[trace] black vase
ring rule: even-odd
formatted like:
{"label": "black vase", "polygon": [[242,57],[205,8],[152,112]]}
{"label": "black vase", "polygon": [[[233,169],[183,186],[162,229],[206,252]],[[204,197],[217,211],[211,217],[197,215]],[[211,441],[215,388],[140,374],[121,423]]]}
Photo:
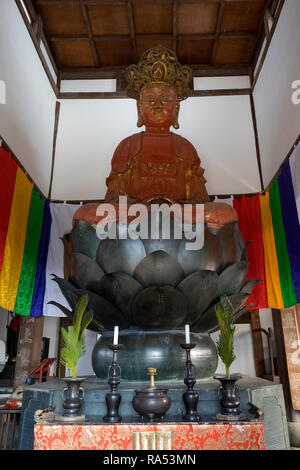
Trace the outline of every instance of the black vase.
{"label": "black vase", "polygon": [[84,390],[81,384],[86,379],[82,377],[74,379],[70,377],[66,377],[63,379],[66,383],[67,387],[65,387],[62,393],[63,399],[63,406],[64,410],[63,417],[76,420],[76,419],[85,417],[80,412],[81,407],[84,394]]}
{"label": "black vase", "polygon": [[234,375],[229,377],[217,375],[213,377],[221,382],[221,384],[218,391],[220,399],[221,409],[222,407],[222,412],[225,416],[232,417],[237,417],[241,415],[239,408],[240,404],[240,395],[238,386],[236,385],[236,381],[242,377],[239,375]]}

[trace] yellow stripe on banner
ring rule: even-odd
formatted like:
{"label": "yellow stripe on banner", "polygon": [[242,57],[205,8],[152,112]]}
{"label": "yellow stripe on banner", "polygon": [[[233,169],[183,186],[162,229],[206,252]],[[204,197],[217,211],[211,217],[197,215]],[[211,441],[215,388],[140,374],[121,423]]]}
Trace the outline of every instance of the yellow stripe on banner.
{"label": "yellow stripe on banner", "polygon": [[28,179],[20,168],[18,168],[16,176],[15,188],[13,198],[8,229],[2,268],[0,275],[0,306],[8,310],[14,310],[18,289],[23,257],[27,228],[28,216],[33,185]]}
{"label": "yellow stripe on banner", "polygon": [[265,260],[265,266],[266,282],[268,302],[268,307],[270,308],[283,309],[284,307],[280,281],[278,264],[272,219],[269,203],[269,191],[267,191],[265,195],[260,195],[260,202],[262,225]]}

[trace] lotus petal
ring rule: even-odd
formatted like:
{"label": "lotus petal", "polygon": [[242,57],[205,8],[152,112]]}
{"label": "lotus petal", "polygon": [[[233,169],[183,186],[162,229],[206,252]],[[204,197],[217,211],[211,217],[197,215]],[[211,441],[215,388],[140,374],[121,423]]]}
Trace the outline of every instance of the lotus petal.
{"label": "lotus petal", "polygon": [[158,286],[169,285],[175,286],[183,279],[184,275],[183,270],[177,261],[168,254],[163,251],[157,251],[150,254],[139,263],[134,272],[134,277],[145,287],[154,285]]}
{"label": "lotus petal", "polygon": [[132,306],[133,320],[139,328],[152,329],[175,328],[183,324],[187,313],[187,301],[184,295],[173,287],[169,286],[165,286],[163,287],[149,287],[140,292],[133,301]]}
{"label": "lotus petal", "polygon": [[184,293],[188,302],[188,314],[186,318],[186,323],[193,324],[200,316],[212,303],[217,301],[219,297],[219,277],[214,271],[204,271],[206,270],[197,272],[191,274],[178,284],[177,289]]}
{"label": "lotus petal", "polygon": [[85,294],[88,294],[89,300],[87,309],[93,309],[95,321],[100,324],[102,329],[113,329],[115,325],[118,325],[121,329],[129,327],[129,323],[118,309],[104,298],[92,292],[81,289],[77,289],[69,282],[55,276],[54,279],[59,286],[63,294],[69,303],[73,311],[79,299]]}
{"label": "lotus petal", "polygon": [[229,295],[234,294],[239,292],[241,288],[244,284],[247,276],[249,262],[245,261],[241,261],[226,268],[219,276],[220,284],[219,283],[220,294],[224,294]]}
{"label": "lotus petal", "polygon": [[251,294],[254,287],[260,282],[263,282],[260,280],[253,279],[248,281],[247,281],[243,287],[240,292],[242,293]]}
{"label": "lotus petal", "polygon": [[85,255],[80,253],[74,253],[71,255],[73,259],[72,265],[73,267],[73,274],[70,278],[71,282],[76,284],[79,288],[97,292],[97,286],[100,280],[104,274],[101,268],[92,259]]}
{"label": "lotus petal", "polygon": [[96,258],[96,254],[101,241],[98,237],[95,229],[90,225],[86,222],[81,220],[76,220],[73,228],[71,232],[71,237],[74,250],[72,251],[83,254],[89,257],[93,260],[97,259]]}
{"label": "lotus petal", "polygon": [[120,311],[124,314],[128,321],[131,321],[131,304],[133,299],[143,288],[139,282],[134,279],[126,273],[119,272],[117,273],[112,273],[104,275],[99,284],[99,293],[113,304],[117,306]]}
{"label": "lotus petal", "polygon": [[222,254],[220,250],[219,242],[217,237],[211,233],[209,229],[205,226],[204,235],[204,247],[200,250],[187,250],[186,245],[187,239],[182,240],[179,249],[178,256],[178,260],[182,267],[186,276],[192,273],[197,271],[204,270],[217,271],[219,267],[222,262]]}
{"label": "lotus petal", "polygon": [[242,253],[244,246],[243,239],[238,226],[237,222],[233,222],[225,225],[218,231],[217,236],[222,255],[222,261],[218,269],[218,273],[222,272],[228,266],[237,262],[241,260]]}
{"label": "lotus petal", "polygon": [[132,240],[134,239],[114,239],[108,238],[101,241],[96,257],[98,263],[105,273],[124,272],[132,276],[137,265],[146,255],[145,249],[140,239]]}
{"label": "lotus petal", "polygon": [[148,223],[148,235],[147,239],[142,239],[145,249],[147,255],[153,252],[158,251],[163,251],[167,253],[171,256],[176,260],[178,259],[178,252],[181,241],[181,238],[175,238],[174,231],[175,224],[174,219],[170,218],[170,227],[169,234],[167,227],[163,226],[160,216],[157,234],[157,238],[154,238],[153,234],[151,234],[151,216],[149,216]]}
{"label": "lotus petal", "polygon": [[[196,333],[201,333],[208,332],[210,333],[218,330],[218,324],[216,316],[215,310],[221,302],[217,302],[217,303],[208,309],[198,321],[197,320],[193,326],[192,324],[191,330]],[[228,297],[232,304],[236,314],[242,308],[248,299],[249,295],[244,293],[238,293]]]}

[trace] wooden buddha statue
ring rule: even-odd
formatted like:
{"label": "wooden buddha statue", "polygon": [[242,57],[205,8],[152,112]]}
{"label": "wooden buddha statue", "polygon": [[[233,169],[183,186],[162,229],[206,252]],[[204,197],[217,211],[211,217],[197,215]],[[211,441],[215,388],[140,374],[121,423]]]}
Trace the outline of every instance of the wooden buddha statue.
{"label": "wooden buddha statue", "polygon": [[[179,128],[178,119],[180,102],[188,97],[190,93],[189,84],[192,78],[191,71],[188,67],[180,65],[174,53],[168,49],[158,46],[145,52],[137,65],[132,65],[126,69],[128,83],[127,92],[128,96],[137,100],[138,116],[138,127],[145,126],[145,130],[124,139],[118,146],[113,156],[111,166],[111,172],[106,181],[107,187],[105,202],[117,204],[119,196],[127,196],[129,203],[146,203],[155,199],[160,199],[175,203],[205,203],[205,221],[210,227],[219,228],[229,222],[237,220],[237,215],[234,209],[226,204],[219,204],[211,203],[205,187],[206,180],[203,175],[204,171],[200,165],[200,160],[194,147],[189,141],[177,134],[171,132],[170,127]],[[93,225],[97,223],[100,219],[94,216],[97,205],[87,204],[79,209],[75,215],[74,219],[85,220]]]}

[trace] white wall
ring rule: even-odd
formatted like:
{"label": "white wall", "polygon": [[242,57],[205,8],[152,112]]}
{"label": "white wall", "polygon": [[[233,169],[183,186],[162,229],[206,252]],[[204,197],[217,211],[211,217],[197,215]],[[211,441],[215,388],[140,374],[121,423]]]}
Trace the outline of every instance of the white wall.
{"label": "white wall", "polygon": [[293,81],[300,80],[300,36],[299,32],[300,16],[300,0],[286,0],[283,8],[262,69],[254,91],[254,98],[256,110],[264,186],[268,185],[282,163],[299,134],[300,128],[300,104],[296,105],[292,103],[291,97],[293,92],[292,85]]}
{"label": "white wall", "polygon": [[[135,100],[130,99],[108,100],[63,100],[61,106],[52,192],[53,199],[72,200],[100,199],[105,196],[106,188],[105,180],[109,174],[114,150],[122,139],[140,130],[136,126],[137,117]],[[259,191],[260,188],[249,96],[221,96],[219,97],[194,97],[182,102],[179,120],[180,128],[177,132],[188,139],[197,149],[208,181],[207,186],[209,194],[247,193]]]}
{"label": "white wall", "polygon": [[49,82],[15,2],[11,0],[0,0],[0,79],[6,83],[6,104],[0,104],[0,133],[44,194],[48,194],[51,169],[55,103],[55,96]]}

